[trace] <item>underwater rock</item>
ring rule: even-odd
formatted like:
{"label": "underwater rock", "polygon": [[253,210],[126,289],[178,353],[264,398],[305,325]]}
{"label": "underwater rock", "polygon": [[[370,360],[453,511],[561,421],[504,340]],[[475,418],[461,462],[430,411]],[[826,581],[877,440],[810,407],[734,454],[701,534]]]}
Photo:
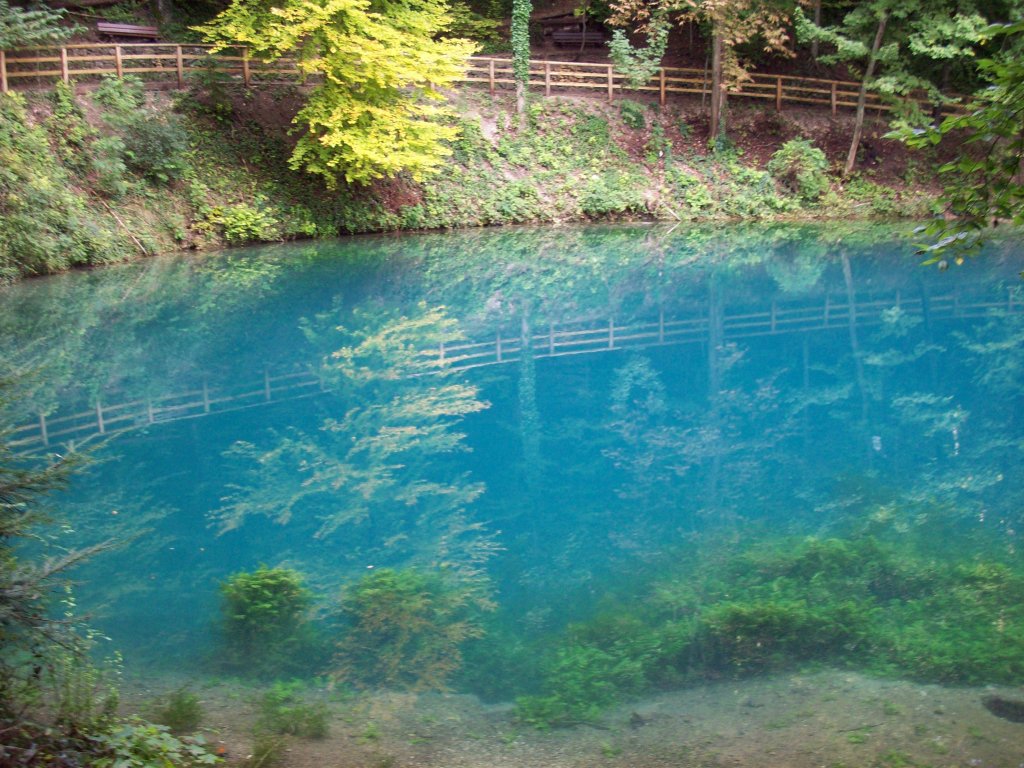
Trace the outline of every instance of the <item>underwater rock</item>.
{"label": "underwater rock", "polygon": [[1008,699],[1000,696],[992,695],[982,699],[982,703],[985,708],[993,714],[1003,719],[1013,722],[1020,723],[1024,723],[1024,701]]}
{"label": "underwater rock", "polygon": [[651,717],[646,717],[635,711],[631,714],[629,721],[630,728],[637,729],[646,725],[651,721]]}

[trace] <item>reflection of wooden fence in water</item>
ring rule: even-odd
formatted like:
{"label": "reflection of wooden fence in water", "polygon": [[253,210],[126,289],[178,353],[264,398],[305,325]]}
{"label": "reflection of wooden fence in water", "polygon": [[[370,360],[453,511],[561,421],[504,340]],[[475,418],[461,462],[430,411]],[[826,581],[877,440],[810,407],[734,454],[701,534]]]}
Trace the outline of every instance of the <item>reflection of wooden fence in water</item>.
{"label": "reflection of wooden fence in water", "polygon": [[[299,83],[301,74],[294,60],[283,58],[269,64],[250,56],[246,48],[233,48],[211,55],[209,45],[164,43],[86,43],[61,46],[27,48],[0,52],[0,91],[50,86],[57,81],[94,81],[102,75],[135,75],[147,80],[170,82],[182,89],[190,76],[219,76],[246,86]],[[709,72],[701,69],[661,67],[647,84],[634,88],[611,64],[603,63],[530,60],[528,85],[550,96],[553,90],[603,94],[610,102],[617,95],[639,92],[656,93],[661,104],[672,94],[708,95],[711,85]],[[743,82],[729,89],[730,96],[756,99],[772,103],[779,112],[784,104],[828,106],[834,116],[840,108],[855,108],[860,86],[859,82],[753,72]],[[468,57],[461,83],[487,87],[493,97],[498,89],[515,87],[510,58]],[[867,93],[867,106],[881,112],[893,109],[877,93]],[[923,98],[919,98],[924,108],[931,108]]]}
{"label": "reflection of wooden fence in water", "polygon": [[[166,422],[189,419],[315,395],[323,391],[322,381],[314,370],[304,369],[271,375],[267,370],[261,376],[237,385],[210,387],[206,382],[188,391],[109,404],[97,401],[91,409],[67,415],[39,415],[37,419],[13,429],[10,444],[21,449],[75,442]],[[445,361],[449,369],[464,370],[519,361],[525,349],[530,349],[536,359],[695,343],[710,343],[713,320],[706,315],[680,319],[666,318],[663,312],[650,321],[619,325],[613,320],[568,322],[548,327],[525,338],[520,334],[498,332],[488,340],[460,342],[422,353],[432,359]],[[725,342],[762,336],[844,329],[853,321],[859,327],[881,324],[883,311],[896,307],[912,315],[937,320],[986,317],[992,310],[1024,311],[1011,289],[1005,301],[961,303],[956,292],[936,297],[905,297],[900,294],[854,304],[852,317],[849,304],[826,297],[822,305],[785,306],[773,301],[767,311],[721,315],[719,337]]]}

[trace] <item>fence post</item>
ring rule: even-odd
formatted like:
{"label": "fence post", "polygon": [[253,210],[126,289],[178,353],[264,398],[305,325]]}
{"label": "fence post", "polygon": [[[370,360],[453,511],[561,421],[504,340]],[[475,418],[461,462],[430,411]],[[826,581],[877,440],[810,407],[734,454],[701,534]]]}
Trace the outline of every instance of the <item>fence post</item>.
{"label": "fence post", "polygon": [[550,71],[550,62],[546,60],[544,63],[544,77],[545,97],[550,96],[551,92]]}
{"label": "fence post", "polygon": [[117,79],[123,79],[123,68],[122,49],[120,45],[115,45],[115,64]]}
{"label": "fence post", "polygon": [[244,85],[248,88],[251,84],[251,76],[249,58],[249,53],[247,47],[242,49],[242,57],[243,79]]}
{"label": "fence post", "polygon": [[62,79],[65,84],[69,83],[68,55],[66,47],[61,47],[60,51],[61,67],[61,75]]}
{"label": "fence post", "polygon": [[659,102],[662,107],[666,104],[666,72],[664,67],[659,67]]}
{"label": "fence post", "polygon": [[490,95],[493,99],[495,95],[495,61],[492,57],[489,61],[489,89]]}
{"label": "fence post", "polygon": [[182,47],[179,44],[176,48],[176,60],[177,78],[178,88],[180,89],[184,87],[184,80],[183,57]]}
{"label": "fence post", "polygon": [[778,76],[776,80],[776,111],[781,113],[782,109],[783,92],[782,77]]}
{"label": "fence post", "polygon": [[613,64],[607,65],[608,87],[608,102],[612,104],[614,93],[614,81]]}
{"label": "fence post", "polygon": [[837,114],[837,84],[834,80],[831,84],[830,101],[831,113],[834,118]]}
{"label": "fence post", "polygon": [[97,427],[100,434],[105,434],[106,431],[105,424],[101,402],[97,399],[96,404]]}
{"label": "fence post", "polygon": [[40,434],[44,446],[49,446],[49,442],[46,418],[44,413],[40,412],[39,416]]}
{"label": "fence post", "polygon": [[9,88],[6,64],[6,55],[4,51],[0,49],[0,90],[4,93],[9,93]]}

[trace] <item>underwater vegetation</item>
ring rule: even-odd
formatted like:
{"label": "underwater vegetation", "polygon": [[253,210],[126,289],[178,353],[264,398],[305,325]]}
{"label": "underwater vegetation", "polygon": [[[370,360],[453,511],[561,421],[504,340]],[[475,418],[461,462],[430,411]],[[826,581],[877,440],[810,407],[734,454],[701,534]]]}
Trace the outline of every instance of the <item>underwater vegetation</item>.
{"label": "underwater vegetation", "polygon": [[337,679],[362,687],[378,686],[417,689],[444,689],[449,679],[462,665],[462,643],[482,634],[478,613],[490,605],[471,587],[459,584],[444,575],[413,569],[394,570],[385,568],[368,573],[346,591],[342,601],[342,612],[346,625],[339,643],[332,674]]}
{"label": "underwater vegetation", "polygon": [[[345,588],[337,612],[316,626],[306,615],[314,597],[296,571],[265,568],[232,576],[221,586],[228,659],[249,662],[258,673],[285,669],[289,653],[320,661],[312,672],[358,688],[444,690],[453,685],[492,700],[515,693],[518,720],[542,728],[589,722],[623,698],[715,678],[747,676],[806,665],[829,664],[928,682],[960,684],[1017,683],[1024,678],[1024,572],[986,553],[954,560],[929,554],[926,548],[857,533],[846,538],[775,538],[744,546],[728,544],[670,557],[659,568],[607,595],[592,617],[536,636],[504,626],[498,616],[491,637],[485,637],[485,612],[494,607],[474,583],[463,583],[452,571],[416,568],[371,570]],[[326,709],[303,698],[302,683],[278,683],[261,699],[257,734],[270,750],[285,736],[320,737],[326,732]],[[176,732],[186,732],[201,715],[196,698],[183,689],[174,694],[161,719]]]}
{"label": "underwater vegetation", "polygon": [[542,728],[594,720],[606,707],[633,694],[721,676],[740,676],[822,662],[929,682],[965,684],[991,683],[1018,684],[1024,677],[1024,573],[992,559],[952,560],[930,556],[865,535],[848,538],[772,539],[716,561],[691,562],[674,574],[652,576],[631,600],[621,597],[592,620],[571,624],[558,642],[545,647],[541,692],[517,698],[517,715],[522,721]]}
{"label": "underwater vegetation", "polygon": [[259,676],[287,673],[308,664],[310,651],[315,644],[314,629],[306,618],[312,597],[299,573],[290,569],[261,566],[254,571],[235,573],[221,584],[223,649],[218,661],[229,669]]}
{"label": "underwater vegetation", "polygon": [[202,723],[203,715],[203,708],[198,696],[186,687],[182,687],[170,693],[162,704],[157,708],[154,722],[166,726],[172,734],[177,735],[187,734],[195,732]]}
{"label": "underwater vegetation", "polygon": [[305,684],[301,681],[282,682],[278,681],[266,690],[258,702],[258,717],[254,729],[257,736],[263,734],[275,736],[290,735],[305,738],[318,739],[326,737],[328,730],[328,710],[325,704],[309,700],[305,695]]}
{"label": "underwater vegetation", "polygon": [[[316,623],[307,616],[314,594],[304,586],[302,575],[292,569],[259,567],[256,571],[235,574],[221,585],[223,664],[236,671],[255,677],[283,676],[292,670],[307,674],[327,674],[335,680],[361,688],[377,686],[417,690],[445,690],[452,675],[462,667],[462,644],[483,634],[480,616],[493,605],[476,583],[460,582],[452,572],[411,568],[371,570],[344,589],[340,604]],[[262,732],[310,735],[308,725],[280,727],[292,715],[305,722],[305,711],[297,699],[301,688],[277,682],[261,704],[268,725]],[[169,719],[182,720],[187,714],[194,697],[183,690],[176,692],[166,709]]]}

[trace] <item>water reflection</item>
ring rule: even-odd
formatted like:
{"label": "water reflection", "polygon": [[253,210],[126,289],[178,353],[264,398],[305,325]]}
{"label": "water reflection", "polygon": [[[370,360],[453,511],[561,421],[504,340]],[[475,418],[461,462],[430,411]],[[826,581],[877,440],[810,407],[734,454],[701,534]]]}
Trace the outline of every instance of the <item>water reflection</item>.
{"label": "water reflection", "polygon": [[[88,567],[84,598],[134,658],[197,659],[210,655],[218,582],[239,569],[281,565],[302,571],[328,617],[339,589],[375,569],[436,573],[499,608],[487,619],[488,637],[466,647],[468,662],[458,685],[488,697],[533,694],[532,719],[574,718],[572,701],[551,699],[572,669],[623,675],[620,694],[713,674],[769,669],[801,654],[860,664],[881,631],[871,618],[892,597],[933,600],[927,609],[944,616],[934,585],[1017,594],[1016,577],[960,572],[962,556],[1019,570],[1020,490],[1009,480],[1020,470],[1024,315],[1015,277],[1021,257],[1008,242],[955,276],[894,264],[891,230],[771,227],[685,231],[626,227],[488,232],[278,247],[196,260],[171,260],[26,284],[2,293],[3,360],[37,372],[20,414],[25,449],[125,430],[99,451],[106,458],[66,501],[75,523],[67,541],[148,531],[128,548]],[[805,645],[777,643],[765,651],[738,640],[773,622],[821,636]],[[802,572],[818,561],[848,563],[849,583]],[[891,649],[878,652],[903,672],[916,666]],[[655,638],[676,656],[642,652]],[[1022,619],[993,602],[1012,630]],[[977,664],[975,680],[993,674],[993,665]],[[159,636],[142,628],[159,614]],[[841,544],[800,545],[803,536]],[[784,563],[774,546],[799,553]]]}

